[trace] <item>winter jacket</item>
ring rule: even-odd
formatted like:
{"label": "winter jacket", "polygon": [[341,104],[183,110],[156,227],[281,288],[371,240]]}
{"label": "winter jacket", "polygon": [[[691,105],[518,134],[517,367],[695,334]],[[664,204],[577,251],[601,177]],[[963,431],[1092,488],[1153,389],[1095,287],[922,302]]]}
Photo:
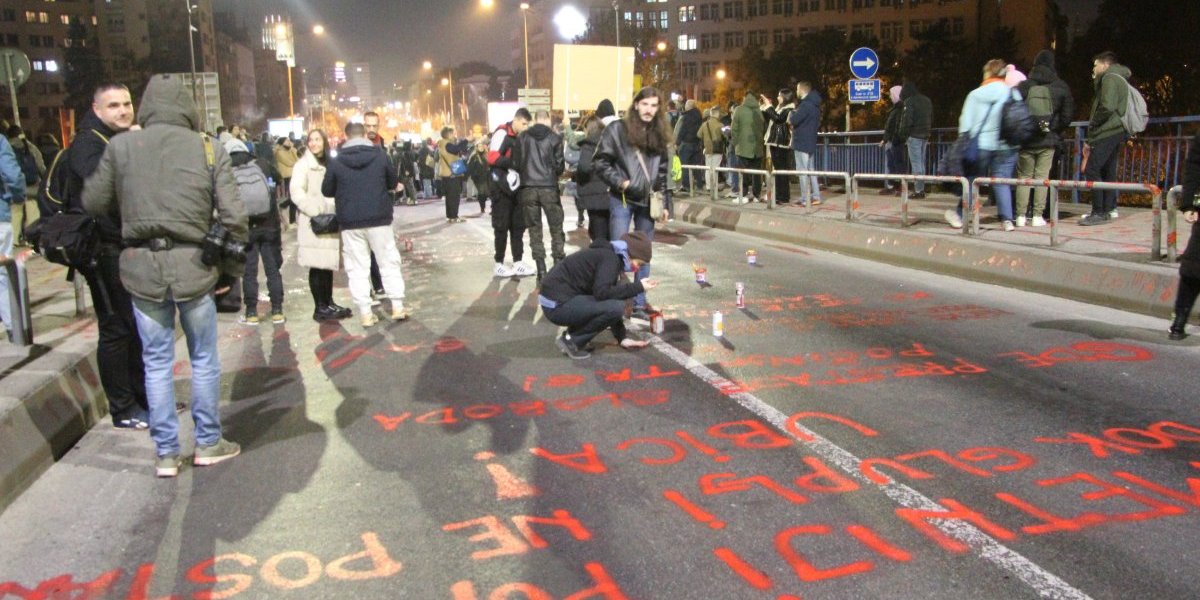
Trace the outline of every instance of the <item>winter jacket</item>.
{"label": "winter jacket", "polygon": [[1000,128],[1004,104],[1011,94],[1014,98],[1020,98],[1020,92],[1007,86],[1002,78],[991,78],[984,81],[982,85],[968,94],[960,116],[958,130],[960,135],[970,133],[978,136],[978,143],[981,150],[993,151],[1014,149],[1000,138]]}
{"label": "winter jacket", "polygon": [[920,93],[919,89],[912,81],[907,81],[902,85],[901,98],[904,108],[904,112],[901,118],[899,133],[901,138],[905,139],[909,138],[928,139],[932,125],[932,103],[928,97]]}
{"label": "winter jacket", "polygon": [[0,186],[0,222],[11,222],[11,203],[23,201],[26,188],[24,174],[6,138],[0,135],[0,183],[4,184]]}
{"label": "winter jacket", "polygon": [[[1044,50],[1039,52],[1035,59],[1032,73],[1037,72],[1039,67],[1045,67],[1049,72],[1043,71],[1043,78],[1047,74],[1052,74],[1053,81],[1050,85],[1055,114],[1055,118],[1051,124],[1051,129],[1059,136],[1070,127],[1070,123],[1075,119],[1076,105],[1070,87],[1057,73],[1055,65],[1055,57],[1053,52],[1049,50]],[[1023,97],[1027,97],[1024,90],[1022,90]]]}
{"label": "winter jacket", "polygon": [[572,254],[561,261],[546,275],[541,284],[540,295],[560,305],[577,296],[584,295],[594,297],[597,301],[630,299],[645,291],[640,282],[628,283],[624,276],[626,259],[617,252],[610,241],[598,240],[585,249]]}
{"label": "winter jacket", "polygon": [[341,239],[338,233],[318,235],[313,232],[311,226],[311,218],[321,214],[336,214],[335,198],[324,196],[321,192],[322,184],[327,168],[319,162],[312,152],[307,152],[295,164],[292,178],[289,185],[290,196],[298,211],[297,224],[298,251],[297,262],[304,267],[331,270],[339,270],[341,266]]}
{"label": "winter jacket", "polygon": [[884,132],[884,141],[896,145],[905,143],[906,140],[900,134],[900,124],[904,113],[903,102],[892,105],[886,117]]}
{"label": "winter jacket", "polygon": [[[68,181],[68,196],[65,200],[66,208],[42,206],[42,214],[48,214],[60,210],[67,212],[83,212],[82,195],[85,180],[93,174],[97,168],[110,140],[120,133],[114,131],[105,124],[93,110],[89,110],[79,124],[77,132],[64,158],[67,162],[65,166],[70,170]],[[115,213],[110,215],[101,215],[95,216],[102,243],[117,246],[121,245],[121,224]]]}
{"label": "winter jacket", "polygon": [[[1184,166],[1183,179],[1183,188],[1179,207],[1179,211],[1193,211],[1198,210],[1196,199],[1197,192],[1200,188],[1200,133],[1191,140],[1190,149]],[[1194,278],[1200,278],[1200,222],[1192,224],[1191,235],[1187,247],[1180,257],[1180,273],[1184,276]]]}
{"label": "winter jacket", "polygon": [[[247,212],[239,196],[229,157],[218,142],[209,139],[214,166],[209,166],[206,138],[197,132],[197,114],[190,90],[177,75],[156,75],[150,80],[137,113],[141,131],[127,132],[113,138],[94,173],[86,181],[83,192],[83,206],[88,213],[101,217],[119,213],[125,247],[120,256],[121,283],[134,297],[153,302],[164,302],[169,296],[176,302],[187,302],[212,292],[218,277],[218,270],[201,263],[201,243],[213,222],[214,204],[218,219],[234,243],[248,240]],[[155,252],[143,244],[154,238],[168,238],[176,244],[172,249]],[[224,274],[241,277],[244,264],[224,264]]]}
{"label": "winter jacket", "polygon": [[[762,145],[765,132],[765,123],[758,100],[748,93],[742,103],[734,112],[731,126],[732,138],[735,154],[739,157],[750,159],[755,159],[763,156],[763,150]],[[795,118],[795,111],[791,117]]]}
{"label": "winter jacket", "polygon": [[275,163],[281,178],[288,179],[292,177],[294,166],[298,160],[298,156],[295,148],[287,148],[282,145],[276,145],[274,152]]}
{"label": "winter jacket", "polygon": [[35,163],[39,177],[37,181],[32,181],[26,180],[26,199],[35,199],[38,194],[38,188],[39,184],[45,177],[47,167],[40,149],[34,144],[23,136],[19,137],[9,138],[9,142],[20,164],[20,162],[24,153],[28,153],[33,159]]}
{"label": "winter jacket", "polygon": [[791,146],[793,150],[811,154],[817,153],[818,133],[821,121],[821,103],[822,99],[818,92],[811,90],[799,103],[794,111],[790,114],[789,121],[793,130]]}
{"label": "winter jacket", "polygon": [[792,102],[779,107],[769,106],[763,112],[764,117],[767,128],[765,141],[768,146],[787,148],[791,147],[792,134],[789,122],[790,115],[796,107]]}
{"label": "winter jacket", "polygon": [[259,143],[254,144],[250,151],[255,157],[255,161],[266,176],[277,182],[280,180],[280,173],[278,169],[272,144],[268,133],[264,133],[261,137]]}
{"label": "winter jacket", "polygon": [[714,154],[714,143],[719,141],[724,142],[724,137],[723,126],[720,120],[714,117],[710,117],[700,129],[699,137],[703,146],[703,152],[707,155]]}
{"label": "winter jacket", "polygon": [[321,195],[335,198],[336,213],[341,230],[351,230],[391,225],[393,218],[393,207],[388,191],[396,188],[397,178],[384,151],[364,138],[352,138],[344,144],[335,159],[328,160],[321,188]]}
{"label": "winter jacket", "polygon": [[703,117],[699,108],[693,108],[682,112],[674,127],[674,135],[676,143],[680,145],[685,144],[700,145],[699,130],[703,121]]}
{"label": "winter jacket", "polygon": [[452,172],[451,164],[460,159],[460,157],[455,150],[455,143],[447,139],[443,139],[438,142],[435,156],[437,177],[443,179],[457,177]]}
{"label": "winter jacket", "polygon": [[[612,123],[603,130],[594,158],[594,171],[607,184],[612,195],[634,205],[648,206],[650,194],[654,191],[661,191],[669,195],[668,183],[671,160],[668,152],[661,156],[651,155],[643,155],[639,161],[637,150],[628,141],[627,123],[623,120]],[[621,184],[626,181],[630,182],[628,188],[622,191]],[[645,170],[640,164],[645,161]]]}
{"label": "winter jacket", "polygon": [[[1020,83],[1017,88],[1023,98],[1029,99],[1031,89],[1036,86],[1046,86],[1050,93],[1052,111],[1050,121],[1050,132],[1043,135],[1038,135],[1032,140],[1024,145],[1023,148],[1034,149],[1056,148],[1060,142],[1059,133],[1069,125],[1074,107],[1069,87],[1057,75],[1051,63],[1049,66],[1044,64],[1035,64],[1026,80]],[[1047,54],[1052,59],[1053,55],[1046,51],[1038,55]]]}
{"label": "winter jacket", "polygon": [[1129,91],[1128,80],[1131,75],[1130,68],[1114,63],[1094,82],[1095,94],[1092,105],[1090,121],[1086,138],[1088,144],[1094,145],[1100,141],[1118,135],[1127,135],[1120,115],[1126,111]]}
{"label": "winter jacket", "polygon": [[522,188],[558,188],[558,177],[565,171],[563,144],[563,139],[548,126],[536,123],[518,136],[519,169]]}
{"label": "winter jacket", "polygon": [[[488,178],[489,170],[486,158],[486,153],[476,151],[471,154],[467,161],[468,176],[475,182],[477,186],[482,182],[486,183]],[[486,189],[481,191],[486,193]]]}
{"label": "winter jacket", "polygon": [[[417,164],[420,177],[422,180],[433,179],[435,174],[434,166],[436,166],[437,158],[437,153],[436,149],[423,144],[417,154]],[[427,164],[427,159],[432,156],[433,161],[433,165]]]}
{"label": "winter jacket", "polygon": [[575,180],[577,184],[580,204],[584,210],[609,210],[609,196],[608,185],[596,174],[594,157],[598,143],[602,134],[602,130],[598,130],[594,134],[583,139],[579,144],[580,158],[576,170]]}

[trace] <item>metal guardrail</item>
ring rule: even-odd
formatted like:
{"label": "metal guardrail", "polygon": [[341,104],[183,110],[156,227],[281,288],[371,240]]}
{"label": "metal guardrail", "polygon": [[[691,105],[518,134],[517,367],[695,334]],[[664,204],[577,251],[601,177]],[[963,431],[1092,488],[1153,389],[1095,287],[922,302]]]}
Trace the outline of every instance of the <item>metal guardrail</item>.
{"label": "metal guardrail", "polygon": [[0,264],[4,269],[9,281],[9,303],[12,323],[4,323],[12,337],[12,342],[19,346],[28,346],[33,344],[32,320],[30,310],[28,287],[25,265],[26,255],[20,255],[13,257],[0,257]]}
{"label": "metal guardrail", "polygon": [[[815,176],[825,178],[835,177],[844,180],[847,191],[851,187],[851,176],[845,172],[828,171],[796,170],[759,170],[724,167],[710,167],[698,165],[682,165],[683,170],[710,172],[715,174],[731,172],[749,175],[760,175],[765,178],[764,187],[767,191],[768,203],[768,209],[776,209],[776,189],[774,175],[808,177]],[[746,181],[744,177],[739,177],[739,196],[745,196]],[[684,176],[688,184],[690,195],[695,196],[694,183],[695,178]],[[712,201],[718,201],[715,185],[710,191]],[[848,203],[847,210],[847,219],[851,219],[852,209]],[[811,202],[804,202],[805,209],[812,210]]]}
{"label": "metal guardrail", "polygon": [[[846,216],[847,220],[852,220],[854,211],[857,207],[857,201],[852,204],[849,198],[849,193],[852,183],[850,173],[834,171],[798,170],[778,170],[773,173],[779,175],[805,177],[840,178],[845,182],[848,198]],[[812,212],[812,207],[806,198],[804,205],[806,210]],[[772,204],[774,200],[774,196],[772,194]]]}
{"label": "metal guardrail", "polygon": [[1106,190],[1149,193],[1152,197],[1152,210],[1153,214],[1152,227],[1151,261],[1162,261],[1162,205],[1163,195],[1160,188],[1152,184],[1098,182],[1062,180],[1048,180],[978,177],[971,182],[971,192],[967,201],[971,215],[970,234],[977,235],[980,217],[979,189],[982,184],[998,185],[1048,187],[1051,204],[1051,244],[1055,246],[1058,217],[1057,210],[1057,188],[1080,190]]}
{"label": "metal guardrail", "polygon": [[[914,175],[870,174],[856,174],[851,177],[852,185],[852,190],[850,194],[855,209],[859,206],[860,181],[884,181],[899,180],[901,189],[901,227],[909,227],[909,200],[908,182],[945,183],[958,183],[965,192],[971,189],[968,179],[964,177],[927,175],[920,176]],[[966,233],[965,224],[963,233]]]}

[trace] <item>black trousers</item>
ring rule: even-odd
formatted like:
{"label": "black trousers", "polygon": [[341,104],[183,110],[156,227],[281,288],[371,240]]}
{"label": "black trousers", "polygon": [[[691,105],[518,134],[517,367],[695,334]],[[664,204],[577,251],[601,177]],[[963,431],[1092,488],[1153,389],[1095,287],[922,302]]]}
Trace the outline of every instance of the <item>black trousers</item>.
{"label": "black trousers", "polygon": [[525,215],[518,205],[516,197],[503,192],[493,186],[491,195],[492,201],[492,223],[494,234],[494,246],[495,250],[494,259],[495,263],[504,263],[506,246],[511,245],[513,262],[518,262],[522,260],[524,251],[523,238],[525,231]]}
{"label": "black trousers", "polygon": [[[1127,137],[1124,133],[1098,141],[1096,145],[1092,146],[1084,175],[1086,180],[1091,181],[1115,182],[1117,175],[1117,162]],[[1118,192],[1114,190],[1093,190],[1091,194],[1092,214],[1105,214],[1117,208]]]}
{"label": "black trousers", "polygon": [[[769,147],[774,170],[791,170],[794,157],[793,151],[789,148],[782,148],[774,146]],[[791,176],[781,175],[775,175],[776,197],[776,203],[790,203],[790,186]]]}
{"label": "black trousers", "polygon": [[442,188],[442,192],[445,198],[445,209],[447,219],[457,219],[459,216],[459,207],[461,199],[462,183],[458,177],[440,178]]}
{"label": "black trousers", "polygon": [[246,250],[246,261],[242,287],[244,304],[248,314],[256,314],[257,310],[259,286],[258,281],[258,265],[261,260],[266,277],[272,312],[283,311],[284,287],[280,270],[283,262],[280,241],[276,238],[272,239],[268,237],[257,239],[253,237]]}
{"label": "black trousers", "polygon": [[[762,199],[763,176],[757,174],[743,175],[746,180],[742,184],[750,188],[754,197]],[[753,158],[749,158],[738,156],[739,166],[746,169],[753,170],[762,170],[763,157]]]}
{"label": "black trousers", "polygon": [[101,382],[107,396],[111,415],[116,420],[126,417],[139,409],[148,410],[141,342],[136,325],[131,297],[120,282],[119,253],[114,249],[101,251],[96,268],[80,271],[89,285],[99,324],[99,338],[97,360]]}
{"label": "black trousers", "polygon": [[557,188],[522,188],[518,195],[520,207],[525,213],[525,223],[529,233],[531,250],[534,260],[545,261],[546,253],[543,237],[542,216],[544,211],[549,226],[551,238],[551,255],[556,262],[565,258],[565,234],[563,229],[564,213]]}
{"label": "black trousers", "polygon": [[333,270],[310,268],[308,276],[310,291],[314,301],[314,305],[316,309],[326,307],[332,304],[333,282]]}
{"label": "black trousers", "polygon": [[610,213],[608,209],[602,210],[587,210],[588,224],[588,230],[591,241],[609,241],[609,231]]}
{"label": "black trousers", "polygon": [[618,342],[626,338],[626,331],[623,320],[626,301],[620,300],[610,300],[600,301],[592,296],[578,295],[552,309],[543,311],[550,322],[556,325],[567,327],[567,335],[577,348],[583,349],[595,336],[607,329],[611,329]]}
{"label": "black trousers", "polygon": [[1178,318],[1186,319],[1189,318],[1198,296],[1200,296],[1200,279],[1195,278],[1184,275],[1181,275],[1175,303],[1175,313]]}

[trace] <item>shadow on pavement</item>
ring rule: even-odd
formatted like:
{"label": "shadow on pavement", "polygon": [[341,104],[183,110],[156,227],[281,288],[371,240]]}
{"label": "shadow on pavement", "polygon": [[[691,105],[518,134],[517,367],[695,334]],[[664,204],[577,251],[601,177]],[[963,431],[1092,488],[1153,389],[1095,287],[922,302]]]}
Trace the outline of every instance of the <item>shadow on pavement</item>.
{"label": "shadow on pavement", "polygon": [[1030,324],[1035,328],[1061,331],[1078,334],[1101,340],[1124,339],[1147,344],[1174,346],[1200,346],[1200,339],[1195,336],[1190,336],[1182,341],[1172,341],[1167,339],[1168,320],[1164,319],[1161,329],[1152,329],[1118,326],[1099,321],[1078,319],[1043,321]]}

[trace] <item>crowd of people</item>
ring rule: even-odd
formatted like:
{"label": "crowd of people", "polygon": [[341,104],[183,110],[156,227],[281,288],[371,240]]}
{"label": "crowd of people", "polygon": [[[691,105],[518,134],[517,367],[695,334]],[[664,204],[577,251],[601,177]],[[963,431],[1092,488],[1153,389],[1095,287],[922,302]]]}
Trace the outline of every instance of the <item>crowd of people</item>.
{"label": "crowd of people", "polygon": [[[695,188],[730,187],[726,198],[738,204],[765,200],[763,177],[751,173],[679,172],[676,163],[768,171],[814,171],[822,98],[808,81],[778,91],[773,98],[749,91],[726,111],[687,100],[681,106],[652,87],[640,89],[622,115],[608,99],[573,123],[555,123],[550,112],[517,109],[511,120],[484,136],[461,138],[454,127],[444,127],[435,140],[385,144],[375,112],[346,125],[336,149],[325,131],[314,128],[302,139],[251,136],[242,126],[220,127],[212,136],[200,133],[192,96],[178,76],[158,75],[151,79],[136,112],[129,90],[120,84],[100,85],[68,148],[43,135],[36,145],[16,126],[0,139],[0,253],[10,256],[28,224],[62,215],[90,215],[96,241],[94,256],[77,270],[90,288],[100,327],[98,361],[114,427],[149,431],[156,446],[156,474],[174,477],[182,464],[173,380],[176,321],[183,328],[192,367],[191,414],[196,424],[194,466],[213,465],[238,455],[240,447],[221,436],[217,312],[236,311],[245,326],[259,325],[259,267],[266,281],[271,324],[284,325],[283,232],[296,230],[297,264],[307,269],[315,321],[337,321],[357,315],[366,329],[380,322],[375,308],[387,301],[390,320],[408,320],[401,257],[392,225],[397,206],[441,199],[447,224],[463,223],[459,207],[464,197],[478,203],[480,217],[491,213],[495,277],[537,277],[539,304],[550,322],[563,328],[554,343],[570,359],[587,359],[593,338],[607,329],[625,350],[647,345],[631,330],[648,325],[654,310],[647,295],[658,286],[650,271],[656,222],[670,220],[673,190],[685,176]],[[967,96],[959,118],[959,134],[979,151],[955,166],[970,176],[1047,178],[1074,109],[1070,93],[1055,72],[1052,53],[1042,52],[1027,77],[1005,61],[991,60],[983,68],[983,82]],[[1117,151],[1130,133],[1124,125],[1129,71],[1109,52],[1095,59],[1096,92],[1087,142],[1086,172],[1090,179],[1112,178]],[[923,175],[933,109],[913,81],[892,88],[883,144],[889,172]],[[1045,189],[992,186],[1003,227],[1044,226]],[[1180,340],[1200,289],[1200,241],[1185,250],[1171,338]],[[1023,98],[1039,130],[1017,146],[1005,137],[1002,108],[1010,98]],[[820,204],[821,192],[816,176],[799,176],[799,197],[793,198],[789,176],[774,173],[777,204]],[[1190,152],[1181,209],[1200,239],[1194,195],[1200,185],[1200,135]],[[573,198],[591,245],[567,256],[563,196]],[[1092,211],[1080,224],[1097,225],[1116,217],[1115,193],[1094,191]],[[353,308],[339,306],[333,298],[335,272],[344,269]],[[962,205],[945,213],[948,223],[961,228]],[[0,319],[11,324],[8,302],[0,302]],[[524,261],[527,234],[533,265]],[[7,278],[0,274],[0,294],[6,293]],[[916,181],[913,199],[925,193]]]}

